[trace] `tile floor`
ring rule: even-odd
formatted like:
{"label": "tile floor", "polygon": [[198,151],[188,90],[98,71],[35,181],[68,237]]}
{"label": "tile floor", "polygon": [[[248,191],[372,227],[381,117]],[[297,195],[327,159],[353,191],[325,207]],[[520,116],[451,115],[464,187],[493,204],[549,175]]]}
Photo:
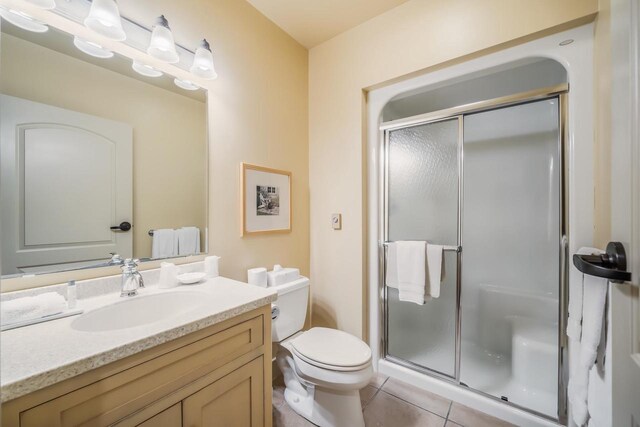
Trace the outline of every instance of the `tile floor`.
{"label": "tile floor", "polygon": [[[426,427],[494,427],[511,426],[511,424],[451,401],[440,396],[420,389],[397,380],[378,375],[360,393],[366,427],[411,427],[415,426]],[[273,383],[273,427],[312,427],[312,424],[289,408],[284,399],[284,387],[281,376]]]}

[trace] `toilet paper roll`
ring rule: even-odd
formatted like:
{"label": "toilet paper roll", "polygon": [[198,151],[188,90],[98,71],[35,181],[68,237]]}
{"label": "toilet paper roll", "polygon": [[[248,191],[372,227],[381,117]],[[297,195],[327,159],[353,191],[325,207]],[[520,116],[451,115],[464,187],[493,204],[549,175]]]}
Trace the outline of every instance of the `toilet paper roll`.
{"label": "toilet paper roll", "polygon": [[204,266],[206,275],[210,278],[214,278],[219,276],[219,264],[220,256],[209,256],[204,259]]}
{"label": "toilet paper roll", "polygon": [[247,270],[248,283],[252,285],[263,287],[267,287],[267,272],[266,268],[253,268]]}

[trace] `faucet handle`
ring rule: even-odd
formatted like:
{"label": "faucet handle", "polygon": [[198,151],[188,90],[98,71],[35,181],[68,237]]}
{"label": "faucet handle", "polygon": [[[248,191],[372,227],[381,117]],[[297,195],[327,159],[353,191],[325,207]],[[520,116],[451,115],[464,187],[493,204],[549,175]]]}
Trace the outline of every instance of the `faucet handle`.
{"label": "faucet handle", "polygon": [[131,269],[135,270],[139,263],[139,259],[136,259],[128,258],[123,260],[122,265],[122,269]]}
{"label": "faucet handle", "polygon": [[122,257],[118,254],[114,252],[112,252],[110,253],[111,257],[110,262],[109,260],[108,265],[122,265],[124,261]]}

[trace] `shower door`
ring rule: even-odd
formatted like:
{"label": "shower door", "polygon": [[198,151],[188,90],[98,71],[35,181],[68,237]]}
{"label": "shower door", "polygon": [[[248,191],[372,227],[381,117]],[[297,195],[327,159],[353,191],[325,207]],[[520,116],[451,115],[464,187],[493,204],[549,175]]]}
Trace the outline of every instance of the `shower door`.
{"label": "shower door", "polygon": [[[386,208],[387,214],[386,241],[412,240],[421,240],[454,248],[458,247],[459,178],[461,117],[436,121],[389,131],[387,135],[387,201]],[[458,296],[456,282],[458,263],[458,252],[450,249],[444,256],[444,269],[445,275],[440,297],[422,305],[398,301],[397,289],[387,288],[387,354],[402,361],[424,367],[443,375],[455,378],[456,338]]]}
{"label": "shower door", "polygon": [[[560,331],[563,299],[561,291],[566,267],[561,266],[565,230],[562,207],[562,148],[561,103],[564,97],[560,91],[532,98],[513,98],[503,104],[498,102],[464,111],[462,107],[453,110],[457,115],[448,116],[441,112],[384,124],[383,220],[381,234],[385,241],[418,240],[445,246],[445,271],[440,297],[428,300],[424,305],[399,301],[398,290],[383,286],[384,350],[387,360],[430,374],[438,376],[553,419],[561,418],[564,410],[564,390],[560,377]],[[384,244],[381,250],[386,270]]]}
{"label": "shower door", "polygon": [[496,397],[550,416],[557,415],[558,383],[558,337],[561,243],[562,234],[559,111],[559,98],[552,98],[464,116],[464,167],[462,295],[461,383]]}

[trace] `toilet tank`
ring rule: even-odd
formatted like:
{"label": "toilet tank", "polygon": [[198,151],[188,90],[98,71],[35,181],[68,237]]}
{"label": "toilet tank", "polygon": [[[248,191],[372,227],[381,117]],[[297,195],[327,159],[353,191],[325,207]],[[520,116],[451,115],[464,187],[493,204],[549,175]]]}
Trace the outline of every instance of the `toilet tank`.
{"label": "toilet tank", "polygon": [[293,281],[275,286],[269,287],[277,290],[278,295],[277,299],[272,305],[272,342],[279,342],[301,330],[305,322],[307,312],[309,288],[309,279],[300,275],[299,278]]}

